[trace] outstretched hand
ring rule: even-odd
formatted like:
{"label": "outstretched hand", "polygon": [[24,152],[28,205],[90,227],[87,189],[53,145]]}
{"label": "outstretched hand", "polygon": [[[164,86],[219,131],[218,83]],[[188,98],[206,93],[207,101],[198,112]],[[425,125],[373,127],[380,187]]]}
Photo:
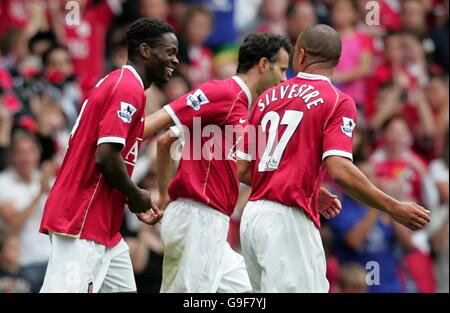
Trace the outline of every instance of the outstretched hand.
{"label": "outstretched hand", "polygon": [[339,200],[336,195],[331,194],[326,188],[321,187],[318,198],[318,205],[319,213],[323,216],[328,219],[330,219],[336,216],[341,212],[342,206]]}
{"label": "outstretched hand", "polygon": [[394,219],[396,221],[412,230],[418,230],[423,228],[430,220],[430,212],[423,207],[415,203],[403,202],[399,202],[395,208],[390,214]]}
{"label": "outstretched hand", "polygon": [[152,208],[145,212],[141,213],[137,213],[136,215],[140,221],[144,223],[149,225],[153,225],[160,221],[162,217],[164,212],[160,209],[155,206],[152,207]]}

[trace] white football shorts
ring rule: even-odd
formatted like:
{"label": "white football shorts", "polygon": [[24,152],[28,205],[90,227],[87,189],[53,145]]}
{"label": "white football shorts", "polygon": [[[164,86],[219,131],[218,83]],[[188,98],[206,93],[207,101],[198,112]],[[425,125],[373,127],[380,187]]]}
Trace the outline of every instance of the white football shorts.
{"label": "white football shorts", "polygon": [[161,292],[204,293],[213,293],[218,292],[229,293],[250,292],[251,288],[243,257],[232,249],[227,241],[229,225],[229,217],[215,209],[198,202],[187,199],[177,199],[168,205],[161,222],[161,235],[164,246],[163,277]]}
{"label": "white football shorts", "polygon": [[254,292],[285,293],[326,293],[329,289],[329,284],[326,278],[326,260],[319,231],[303,211],[298,208],[286,206],[276,202],[263,200],[248,202],[243,212],[240,229],[241,246],[252,287]]}
{"label": "white football shorts", "polygon": [[108,248],[91,240],[79,239],[53,233],[49,234],[52,245],[51,254],[42,288],[40,293],[63,293],[132,292],[136,292],[136,287],[131,259],[129,253],[129,247],[123,239],[113,248]]}

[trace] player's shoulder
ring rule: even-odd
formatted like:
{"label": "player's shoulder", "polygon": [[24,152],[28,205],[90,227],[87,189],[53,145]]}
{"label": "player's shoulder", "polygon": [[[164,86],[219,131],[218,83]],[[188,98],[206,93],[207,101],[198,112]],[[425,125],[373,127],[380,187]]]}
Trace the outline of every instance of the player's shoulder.
{"label": "player's shoulder", "polygon": [[337,88],[335,88],[337,92],[338,96],[338,103],[341,104],[352,106],[355,106],[356,108],[356,104],[354,100],[351,96]]}
{"label": "player's shoulder", "polygon": [[231,78],[227,78],[229,79],[219,80],[217,79],[208,81],[203,83],[199,85],[196,89],[200,89],[212,96],[221,97],[230,97],[234,95],[235,95],[235,89]]}

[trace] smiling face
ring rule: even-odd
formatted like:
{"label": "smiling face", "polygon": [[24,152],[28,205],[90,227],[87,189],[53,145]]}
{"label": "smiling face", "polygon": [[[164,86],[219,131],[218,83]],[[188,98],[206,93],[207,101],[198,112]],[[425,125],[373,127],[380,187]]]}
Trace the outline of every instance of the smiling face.
{"label": "smiling face", "polygon": [[164,83],[168,81],[171,77],[175,68],[179,62],[177,58],[178,48],[178,41],[174,33],[165,33],[150,50],[149,57],[145,63],[145,67],[146,75],[150,81],[158,83]]}

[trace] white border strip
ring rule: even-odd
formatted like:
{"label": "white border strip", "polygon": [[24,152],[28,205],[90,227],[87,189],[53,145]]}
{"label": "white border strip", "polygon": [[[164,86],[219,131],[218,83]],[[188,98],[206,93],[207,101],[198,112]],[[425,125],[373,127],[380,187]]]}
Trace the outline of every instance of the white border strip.
{"label": "white border strip", "polygon": [[102,137],[98,139],[97,144],[98,145],[102,144],[103,143],[118,143],[123,145],[124,146],[126,145],[126,141],[124,138],[111,136],[109,137]]}
{"label": "white border strip", "polygon": [[327,157],[332,156],[340,156],[345,157],[353,161],[353,158],[352,153],[350,153],[345,151],[339,150],[329,150],[325,152],[324,152],[322,156],[322,160],[323,160]]}
{"label": "white border strip", "polygon": [[325,76],[316,74],[307,73],[303,72],[299,72],[297,76],[297,77],[305,79],[316,80],[323,80],[327,81],[331,83],[329,78]]}
{"label": "white border strip", "polygon": [[250,162],[252,161],[252,157],[250,155],[239,150],[237,150],[236,153],[236,157],[243,160]]}
{"label": "white border strip", "polygon": [[126,64],[128,65],[124,65],[123,64],[122,69],[127,69],[131,71],[136,78],[140,83],[143,89],[144,87],[144,85],[142,79],[137,72],[133,66]]}
{"label": "white border strip", "polygon": [[252,103],[252,95],[250,91],[250,90],[246,84],[240,77],[236,76],[232,76],[232,78],[241,88],[245,93],[247,96],[249,104],[249,108],[251,107]]}

